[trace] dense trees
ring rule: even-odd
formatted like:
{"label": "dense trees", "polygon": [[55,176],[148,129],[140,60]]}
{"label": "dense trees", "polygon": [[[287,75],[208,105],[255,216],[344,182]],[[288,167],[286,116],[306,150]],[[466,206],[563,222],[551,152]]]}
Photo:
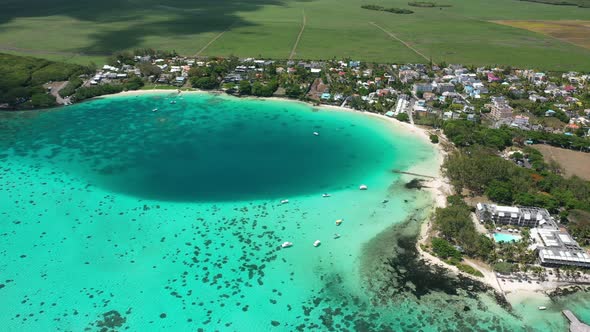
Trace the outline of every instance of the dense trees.
{"label": "dense trees", "polygon": [[206,90],[210,90],[218,88],[220,83],[219,82],[215,77],[209,76],[205,76],[201,77],[192,77],[191,80],[191,85],[195,88]]}
{"label": "dense trees", "polygon": [[0,54],[0,103],[6,103],[13,107],[46,107],[55,105],[55,98],[47,93],[47,91],[42,85],[51,81],[64,81],[89,72],[89,68],[78,65],[54,62],[46,60],[27,57],[16,56],[7,54]]}
{"label": "dense trees", "polygon": [[457,196],[450,196],[448,199],[448,206],[445,208],[438,208],[435,213],[434,220],[434,226],[445,239],[462,247],[463,251],[470,256],[475,257],[479,257],[488,261],[492,259],[494,246],[492,240],[482,234],[478,233],[471,218],[471,209]]}

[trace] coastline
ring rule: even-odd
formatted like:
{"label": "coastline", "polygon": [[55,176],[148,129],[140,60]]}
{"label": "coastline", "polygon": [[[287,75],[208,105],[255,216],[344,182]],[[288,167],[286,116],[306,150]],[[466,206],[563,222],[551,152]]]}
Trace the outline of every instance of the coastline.
{"label": "coastline", "polygon": [[[446,263],[439,258],[423,250],[420,246],[426,243],[432,230],[432,222],[431,217],[436,209],[446,207],[446,198],[454,192],[448,179],[442,174],[441,167],[447,152],[440,143],[435,145],[435,158],[437,167],[434,172],[431,163],[422,163],[414,165],[406,170],[409,172],[429,175],[435,178],[424,181],[424,190],[428,191],[432,197],[433,204],[428,218],[422,222],[416,246],[421,259],[430,264],[442,267],[456,275],[460,275],[487,285],[513,305],[524,300],[534,299],[538,301],[549,301],[548,293],[558,288],[571,286],[575,284],[565,282],[549,281],[536,284],[522,283],[509,280],[501,281],[494,272],[482,263],[468,259],[464,261],[484,274],[482,278],[462,272],[455,266]],[[316,108],[342,112],[353,112],[387,121],[392,127],[423,141],[430,145],[429,130],[411,124],[399,121],[381,114],[361,111],[343,107],[323,104],[317,105],[302,101],[283,97],[257,97],[251,96],[233,97],[256,100],[271,100],[305,104],[305,105]],[[150,90],[140,90],[126,91],[115,94],[99,96],[94,98],[158,94],[203,94],[226,95],[224,91],[218,90],[207,91],[201,90],[152,89]],[[402,175],[410,180],[413,176],[407,175]]]}

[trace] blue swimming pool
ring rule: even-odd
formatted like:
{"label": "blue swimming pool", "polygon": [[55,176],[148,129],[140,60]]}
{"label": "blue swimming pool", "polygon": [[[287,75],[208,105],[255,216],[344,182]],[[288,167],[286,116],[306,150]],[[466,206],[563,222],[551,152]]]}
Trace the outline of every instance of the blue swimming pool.
{"label": "blue swimming pool", "polygon": [[516,235],[507,233],[494,233],[493,235],[495,242],[515,242],[521,239],[522,238],[520,235]]}

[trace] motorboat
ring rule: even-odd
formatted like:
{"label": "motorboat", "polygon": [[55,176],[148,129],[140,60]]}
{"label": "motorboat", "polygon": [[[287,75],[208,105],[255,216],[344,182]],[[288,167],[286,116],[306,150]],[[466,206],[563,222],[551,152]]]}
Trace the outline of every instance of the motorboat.
{"label": "motorboat", "polygon": [[341,225],[341,224],[343,221],[343,219],[338,219],[338,221],[337,219],[335,223],[336,225],[337,226]]}
{"label": "motorboat", "polygon": [[334,235],[334,239],[336,239],[340,238],[340,234],[336,233]]}
{"label": "motorboat", "polygon": [[319,132],[313,132],[314,137],[315,136],[319,136]]}
{"label": "motorboat", "polygon": [[359,189],[362,190],[367,190],[368,188],[368,186],[363,184],[361,185],[360,185]]}
{"label": "motorboat", "polygon": [[170,100],[170,104],[176,104],[176,101],[172,100],[171,102]]}
{"label": "motorboat", "polygon": [[281,200],[280,204],[285,204],[289,203],[289,200],[287,199],[283,200]]}
{"label": "motorboat", "polygon": [[285,242],[280,246],[283,248],[288,248],[294,245],[293,244],[292,242],[287,242],[289,241]]}
{"label": "motorboat", "polygon": [[314,247],[318,247],[321,243],[320,240],[316,240],[313,244]]}
{"label": "motorboat", "polygon": [[159,110],[156,108],[152,110],[152,112],[156,112]]}
{"label": "motorboat", "polygon": [[538,309],[541,310],[545,310],[548,309],[544,306],[539,306]]}
{"label": "motorboat", "polygon": [[390,201],[386,199],[382,201],[383,204],[387,203]]}
{"label": "motorboat", "polygon": [[327,198],[327,197],[331,197],[331,195],[327,193],[322,194],[322,197]]}

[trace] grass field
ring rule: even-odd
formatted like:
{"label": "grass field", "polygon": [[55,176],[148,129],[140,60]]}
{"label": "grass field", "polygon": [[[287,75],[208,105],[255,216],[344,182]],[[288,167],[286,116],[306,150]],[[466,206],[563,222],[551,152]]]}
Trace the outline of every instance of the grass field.
{"label": "grass field", "polygon": [[[514,0],[446,0],[440,3],[453,6],[445,8],[421,8],[408,6],[407,0],[240,0],[106,0],[102,1],[44,0],[4,0],[0,12],[0,52],[31,55],[80,63],[102,61],[115,51],[147,47],[166,50],[175,50],[183,55],[230,55],[281,58],[288,58],[293,50],[305,17],[305,26],[293,54],[296,59],[323,59],[349,57],[367,61],[403,63],[408,62],[427,62],[420,53],[436,62],[460,63],[478,65],[510,64],[514,66],[561,70],[582,70],[590,68],[590,50],[580,43],[542,31],[496,23],[491,21],[543,21],[550,22],[586,20],[590,19],[590,9],[571,6],[559,6]],[[404,15],[360,9],[363,4],[412,9],[414,14]]]}
{"label": "grass field", "polygon": [[590,49],[590,21],[528,21],[508,20],[506,21],[496,21],[493,23],[503,24],[509,26],[528,30],[548,35],[557,39],[562,40],[587,49]]}
{"label": "grass field", "polygon": [[543,154],[544,158],[547,162],[553,160],[558,163],[565,174],[566,177],[575,175],[590,182],[590,164],[590,153],[581,152],[559,148],[547,145],[534,145],[534,148]]}

